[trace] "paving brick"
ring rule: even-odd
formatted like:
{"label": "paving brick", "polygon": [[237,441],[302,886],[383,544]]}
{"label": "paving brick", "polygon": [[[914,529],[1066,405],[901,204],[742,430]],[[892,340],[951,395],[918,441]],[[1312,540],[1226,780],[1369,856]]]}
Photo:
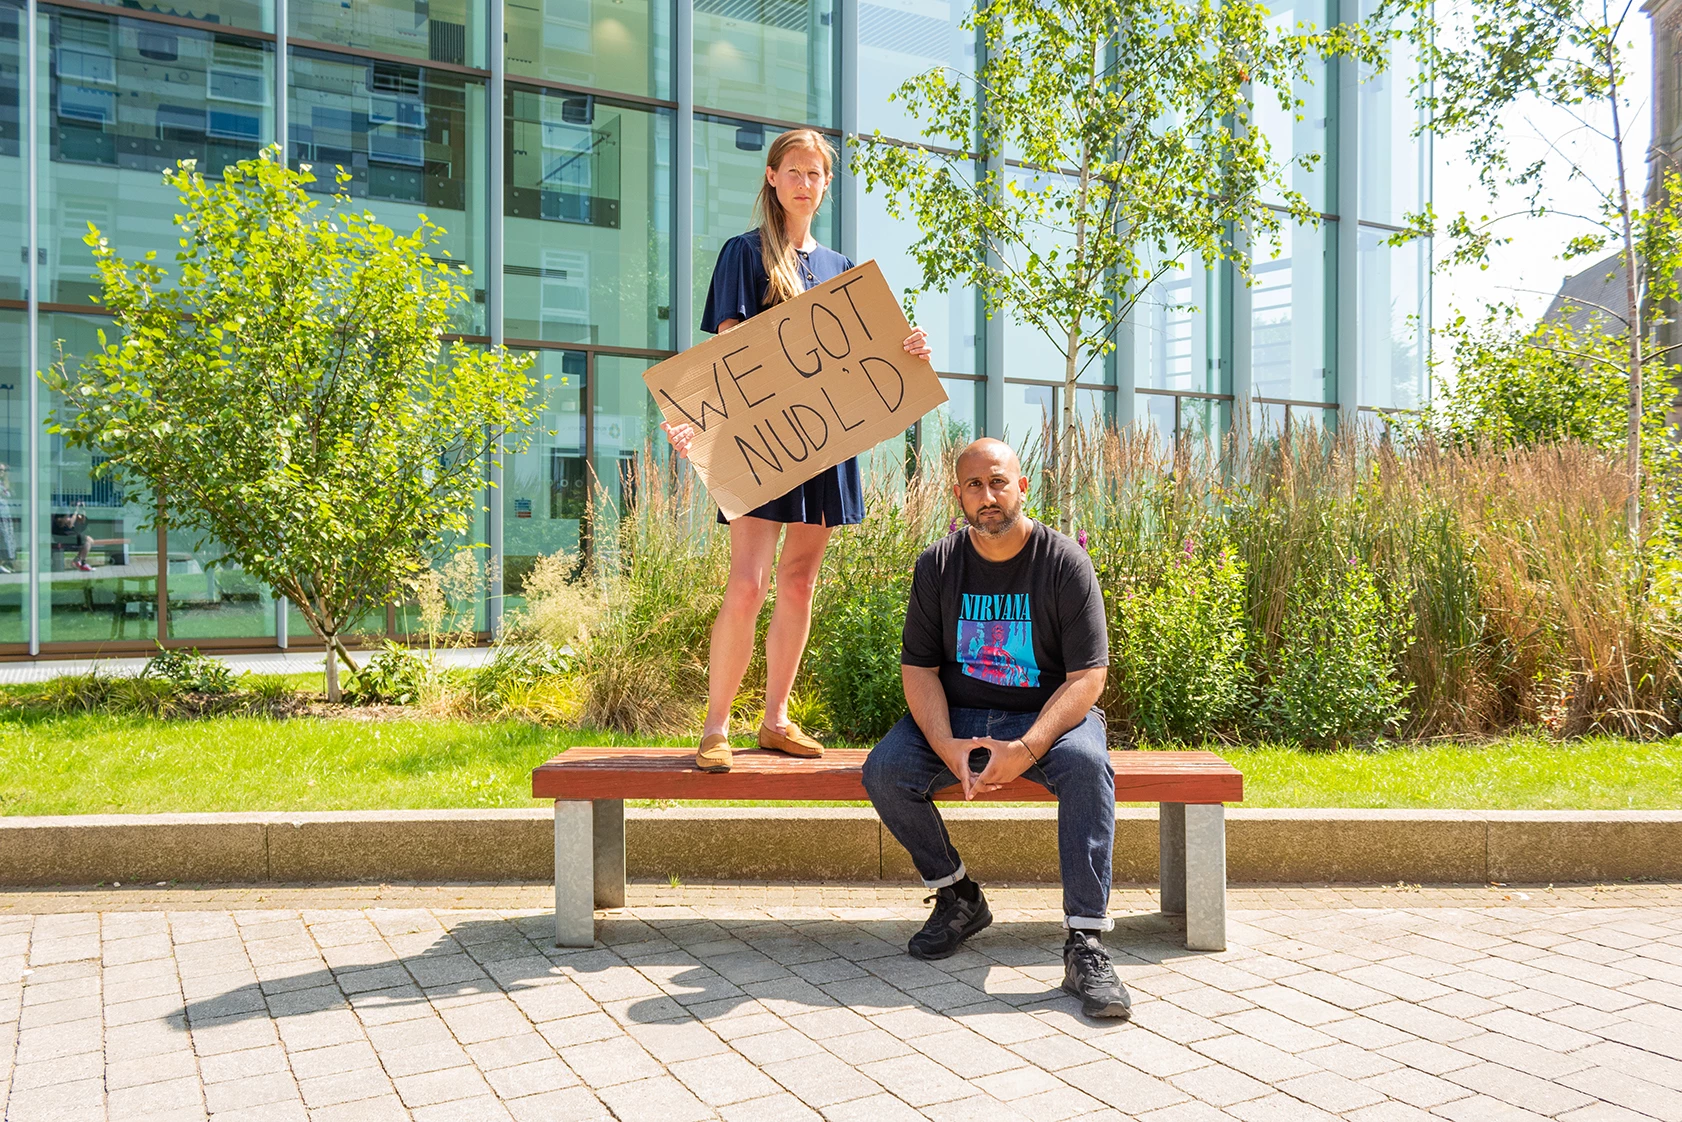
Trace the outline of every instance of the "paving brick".
{"label": "paving brick", "polygon": [[1514,1069],[1491,1063],[1481,1063],[1447,1074],[1444,1078],[1469,1089],[1505,1103],[1544,1115],[1551,1115],[1585,1105],[1592,1101],[1591,1096]]}
{"label": "paving brick", "polygon": [[661,1075],[633,1082],[617,1084],[597,1092],[620,1122],[696,1122],[713,1117],[715,1113],[670,1075]]}
{"label": "paving brick", "polygon": [[510,1115],[518,1122],[554,1122],[563,1118],[569,1122],[593,1122],[612,1119],[605,1105],[586,1088],[576,1087],[514,1099],[505,1104]]}

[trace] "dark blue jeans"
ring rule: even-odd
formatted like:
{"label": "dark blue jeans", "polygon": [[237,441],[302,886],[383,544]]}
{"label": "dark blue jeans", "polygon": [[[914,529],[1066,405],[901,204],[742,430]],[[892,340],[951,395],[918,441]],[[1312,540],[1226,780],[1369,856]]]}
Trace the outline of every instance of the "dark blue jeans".
{"label": "dark blue jeans", "polygon": [[[1023,776],[1047,788],[1058,800],[1058,837],[1066,927],[1108,931],[1114,926],[1108,914],[1115,818],[1114,777],[1106,747],[1104,719],[1096,708],[1076,727],[1063,734]],[[956,783],[956,777],[933,750],[911,716],[903,717],[868,755],[863,770],[863,783],[881,820],[910,855],[927,888],[934,889],[955,883],[966,875],[964,863],[954,848],[931,794]],[[1039,714],[955,708],[950,711],[952,733],[959,738],[986,736],[1009,742],[1028,732]]]}

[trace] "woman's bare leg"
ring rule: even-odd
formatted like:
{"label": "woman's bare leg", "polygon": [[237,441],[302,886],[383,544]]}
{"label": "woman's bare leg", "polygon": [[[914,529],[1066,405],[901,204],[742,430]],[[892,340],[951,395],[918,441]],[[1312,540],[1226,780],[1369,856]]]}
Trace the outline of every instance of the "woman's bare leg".
{"label": "woman's bare leg", "polygon": [[758,614],[767,595],[782,524],[752,517],[741,517],[730,523],[731,563],[724,598],[711,633],[709,661],[709,697],[703,735],[727,734],[731,709],[752,656]]}
{"label": "woman's bare leg", "polygon": [[788,701],[809,635],[813,596],[825,550],[834,527],[803,524],[789,524],[776,571],[777,596],[769,626],[766,646],[767,674],[765,725],[779,732],[785,731],[788,723]]}

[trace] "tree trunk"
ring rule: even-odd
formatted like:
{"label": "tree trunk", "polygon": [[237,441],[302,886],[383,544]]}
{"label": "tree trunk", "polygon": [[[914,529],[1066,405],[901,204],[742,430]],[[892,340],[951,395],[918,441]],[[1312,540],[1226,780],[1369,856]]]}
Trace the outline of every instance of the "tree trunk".
{"label": "tree trunk", "polygon": [[1070,327],[1067,339],[1065,379],[1061,424],[1062,439],[1058,442],[1061,446],[1058,461],[1058,500],[1060,529],[1066,535],[1073,536],[1074,478],[1074,454],[1076,442],[1076,419],[1075,400],[1081,319],[1077,316]]}
{"label": "tree trunk", "polygon": [[326,702],[336,704],[342,700],[342,695],[338,671],[338,654],[333,636],[324,636],[327,643],[325,663]]}
{"label": "tree trunk", "polygon": [[1640,262],[1636,255],[1625,164],[1624,142],[1618,104],[1619,91],[1614,52],[1608,47],[1605,60],[1610,82],[1608,99],[1612,117],[1612,138],[1617,164],[1620,214],[1626,273],[1625,294],[1627,306],[1626,324],[1629,353],[1629,390],[1627,455],[1630,489],[1626,504],[1626,527],[1633,546],[1638,549],[1641,545],[1642,421],[1642,328],[1640,302]]}

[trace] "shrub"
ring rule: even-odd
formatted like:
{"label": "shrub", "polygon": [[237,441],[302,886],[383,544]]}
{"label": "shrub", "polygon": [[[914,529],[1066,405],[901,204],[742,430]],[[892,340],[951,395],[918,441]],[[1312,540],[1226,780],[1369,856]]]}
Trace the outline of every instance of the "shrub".
{"label": "shrub", "polygon": [[1289,591],[1281,645],[1276,651],[1257,711],[1257,724],[1267,733],[1314,747],[1338,746],[1395,727],[1404,717],[1407,688],[1395,673],[1397,652],[1414,623],[1406,607],[1381,592],[1371,571],[1357,558],[1349,558],[1340,570],[1305,572]]}
{"label": "shrub", "polygon": [[231,694],[235,686],[235,676],[221,660],[203,654],[195,648],[181,648],[167,649],[160,647],[159,653],[148,660],[141,674],[142,678],[163,680],[182,691],[213,695]]}
{"label": "shrub", "polygon": [[382,649],[370,658],[366,664],[356,670],[344,692],[345,699],[354,704],[383,704],[408,705],[418,700],[429,676],[428,664],[417,654],[408,648],[388,640]]}
{"label": "shrub", "polygon": [[1250,678],[1244,617],[1245,573],[1224,549],[1216,558],[1200,557],[1189,547],[1164,565],[1157,585],[1116,588],[1112,582],[1108,604],[1111,664],[1107,700],[1111,719],[1142,737],[1158,740],[1193,740],[1230,727],[1249,701]]}

